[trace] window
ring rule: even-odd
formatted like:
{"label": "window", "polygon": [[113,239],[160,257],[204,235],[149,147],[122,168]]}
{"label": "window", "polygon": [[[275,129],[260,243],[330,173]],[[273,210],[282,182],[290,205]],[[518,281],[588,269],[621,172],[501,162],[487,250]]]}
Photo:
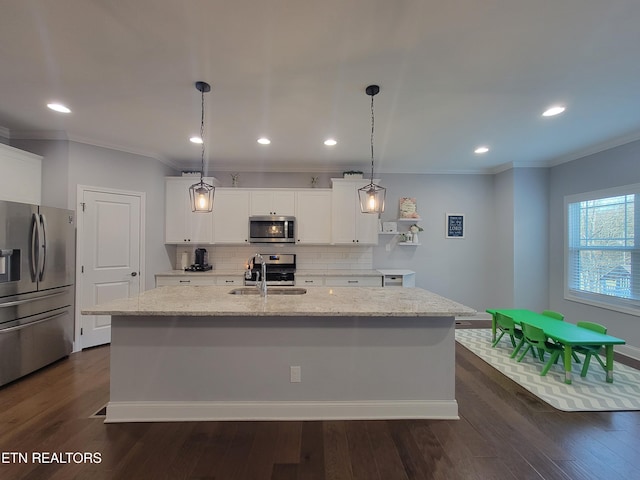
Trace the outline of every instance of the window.
{"label": "window", "polygon": [[640,226],[640,184],[631,186],[567,197],[565,201],[567,217],[566,272],[565,297],[570,299],[640,315],[640,246],[635,242]]}

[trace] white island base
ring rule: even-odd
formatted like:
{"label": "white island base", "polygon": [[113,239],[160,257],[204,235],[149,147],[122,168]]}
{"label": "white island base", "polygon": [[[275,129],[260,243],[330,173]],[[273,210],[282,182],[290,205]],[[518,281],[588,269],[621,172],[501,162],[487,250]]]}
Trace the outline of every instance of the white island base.
{"label": "white island base", "polygon": [[[107,407],[106,422],[243,420],[406,419],[458,419],[458,409],[455,397],[455,361],[454,316],[291,316],[220,316],[142,315],[138,311],[135,315],[115,314],[112,319],[110,402]],[[296,368],[300,367],[300,381],[296,382]]]}

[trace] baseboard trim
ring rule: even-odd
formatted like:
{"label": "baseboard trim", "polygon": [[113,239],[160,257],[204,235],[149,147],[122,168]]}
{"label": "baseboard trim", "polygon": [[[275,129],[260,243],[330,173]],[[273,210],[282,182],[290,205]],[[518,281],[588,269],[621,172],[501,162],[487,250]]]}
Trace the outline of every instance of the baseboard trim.
{"label": "baseboard trim", "polygon": [[272,420],[354,420],[377,419],[459,419],[457,400],[444,401],[372,401],[326,402],[109,402],[104,423],[188,421]]}
{"label": "baseboard trim", "polygon": [[636,347],[629,345],[615,345],[615,352],[626,356],[636,360],[640,361],[640,349]]}

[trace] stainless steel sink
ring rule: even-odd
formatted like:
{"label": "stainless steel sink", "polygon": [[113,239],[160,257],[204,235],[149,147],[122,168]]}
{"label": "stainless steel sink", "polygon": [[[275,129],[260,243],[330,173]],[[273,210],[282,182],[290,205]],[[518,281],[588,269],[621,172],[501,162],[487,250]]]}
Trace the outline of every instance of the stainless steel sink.
{"label": "stainless steel sink", "polygon": [[[267,296],[272,295],[301,295],[306,293],[307,289],[303,288],[289,287],[270,287],[267,291]],[[242,288],[237,288],[230,291],[229,293],[235,295],[260,295],[260,290],[255,287],[244,287]]]}

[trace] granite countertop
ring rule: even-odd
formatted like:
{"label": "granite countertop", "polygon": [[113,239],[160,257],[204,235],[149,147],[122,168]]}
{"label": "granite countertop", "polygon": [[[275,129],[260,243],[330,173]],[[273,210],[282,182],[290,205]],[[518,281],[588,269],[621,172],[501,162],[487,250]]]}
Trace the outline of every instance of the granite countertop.
{"label": "granite countertop", "polygon": [[475,310],[436,294],[419,288],[405,289],[395,289],[380,287],[318,287],[308,288],[305,295],[269,295],[265,298],[258,295],[230,295],[230,286],[165,286],[146,291],[136,297],[110,301],[101,305],[81,310],[83,314],[96,315],[139,316],[361,316],[380,317],[469,316],[475,314]]}

